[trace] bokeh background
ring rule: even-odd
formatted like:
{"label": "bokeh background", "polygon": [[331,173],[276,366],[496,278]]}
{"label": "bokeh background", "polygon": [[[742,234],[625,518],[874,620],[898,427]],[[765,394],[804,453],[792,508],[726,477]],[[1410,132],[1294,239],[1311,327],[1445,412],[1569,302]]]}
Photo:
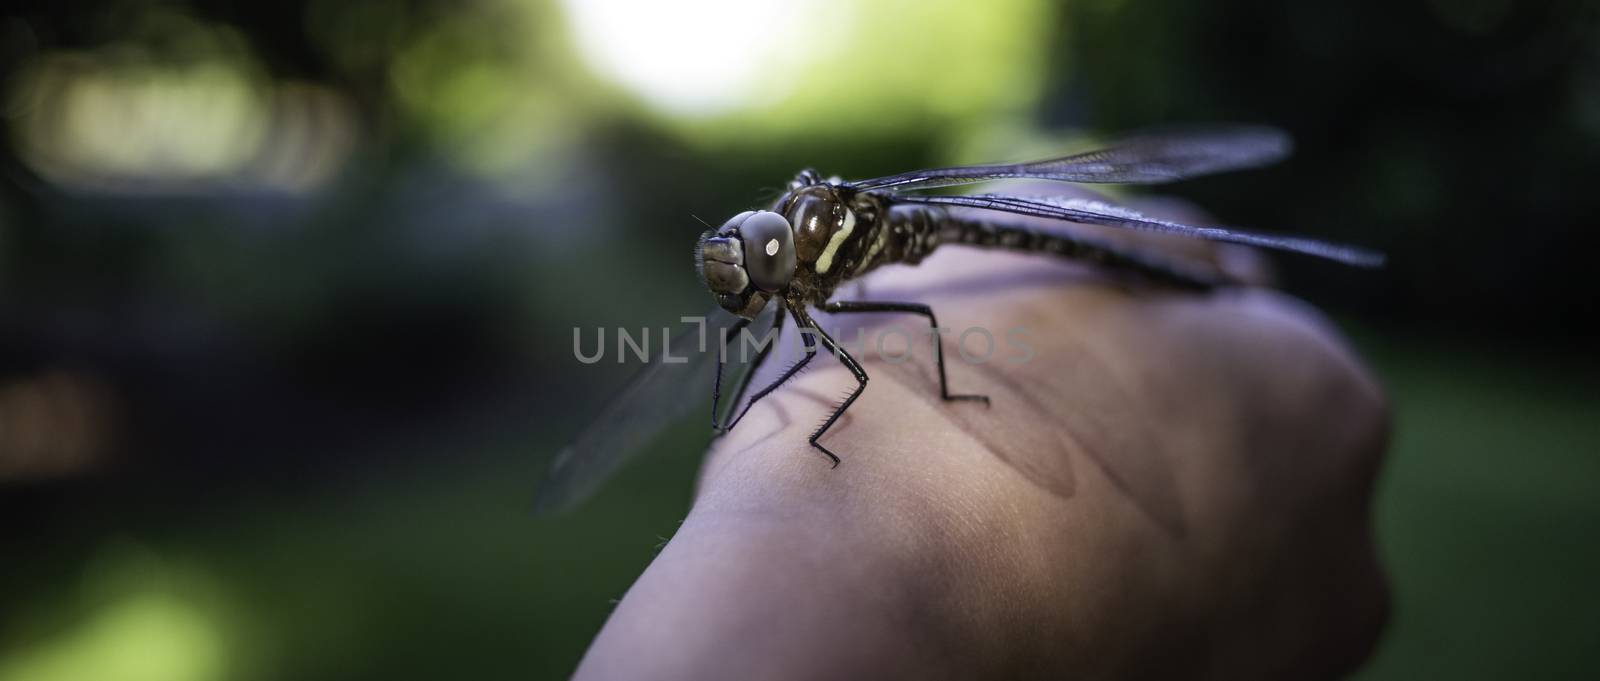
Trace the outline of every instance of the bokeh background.
{"label": "bokeh background", "polygon": [[0,681],[174,681],[393,678],[561,678],[685,510],[701,429],[688,423],[575,514],[534,518],[530,495],[543,464],[624,379],[630,366],[581,366],[570,353],[572,327],[660,326],[710,307],[689,263],[699,226],[765,201],[801,166],[858,178],[927,165],[1043,156],[1122,129],[1196,121],[1275,123],[1296,135],[1298,155],[1282,166],[1164,188],[1234,223],[1356,242],[1389,251],[1392,266],[1373,273],[1284,258],[1286,287],[1330,310],[1391,389],[1398,427],[1378,499],[1378,530],[1397,593],[1397,611],[1379,650],[1357,678],[1592,678],[1600,666],[1600,496],[1600,367],[1595,358],[1600,157],[1600,9],[1596,3],[1481,0],[1267,2],[844,0],[621,2],[617,0],[290,0],[278,3],[12,0],[0,18]]}

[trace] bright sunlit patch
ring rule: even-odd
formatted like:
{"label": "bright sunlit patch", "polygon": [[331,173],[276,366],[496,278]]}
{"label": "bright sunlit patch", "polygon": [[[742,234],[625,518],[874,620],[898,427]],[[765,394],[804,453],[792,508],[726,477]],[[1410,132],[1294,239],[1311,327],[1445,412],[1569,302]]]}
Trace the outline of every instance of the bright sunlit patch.
{"label": "bright sunlit patch", "polygon": [[29,90],[16,96],[32,102],[17,125],[24,157],[53,179],[73,173],[103,177],[197,179],[228,174],[246,163],[260,141],[265,124],[259,112],[264,108],[257,88],[243,70],[221,60],[182,67],[166,67],[133,57],[110,63],[97,55],[59,54],[39,61],[24,80]]}
{"label": "bright sunlit patch", "polygon": [[844,0],[693,0],[632,6],[623,0],[563,0],[570,41],[591,72],[616,84],[657,111],[668,114],[670,123],[699,140],[715,143],[752,137],[770,139],[812,135],[819,131],[847,131],[853,135],[929,135],[1027,113],[1042,89],[1044,71],[1050,60],[1052,28],[1059,24],[1053,5],[1042,0],[876,0],[867,3]]}
{"label": "bright sunlit patch", "polygon": [[562,0],[577,47],[591,67],[660,108],[680,114],[712,114],[785,94],[795,67],[830,52],[849,32],[849,26],[828,22],[827,2],[820,0],[685,0],[678,2],[640,3],[627,0]]}
{"label": "bright sunlit patch", "polygon": [[79,681],[83,679],[106,681],[208,681],[222,678],[224,662],[221,639],[203,613],[180,601],[160,595],[141,595],[107,607],[81,629],[58,645],[18,659],[0,668],[0,681]]}
{"label": "bright sunlit patch", "polygon": [[171,564],[145,551],[123,547],[106,551],[88,570],[83,600],[92,605],[88,613],[52,637],[13,651],[0,662],[0,681],[219,681],[228,675],[232,647],[209,579],[187,568]]}
{"label": "bright sunlit patch", "polygon": [[340,93],[318,85],[275,81],[266,75],[242,37],[228,26],[204,23],[167,10],[152,10],[132,21],[126,37],[88,50],[44,52],[26,62],[3,95],[10,131],[22,160],[47,181],[75,189],[121,193],[158,193],[229,189],[306,191],[324,183],[342,163],[354,140],[353,112]]}

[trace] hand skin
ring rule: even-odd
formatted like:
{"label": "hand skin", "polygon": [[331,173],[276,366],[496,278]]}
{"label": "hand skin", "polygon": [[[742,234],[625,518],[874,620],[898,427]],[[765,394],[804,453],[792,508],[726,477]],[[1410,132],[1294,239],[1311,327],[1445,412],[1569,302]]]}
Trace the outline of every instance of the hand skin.
{"label": "hand skin", "polygon": [[[707,457],[694,506],[677,533],[622,600],[578,668],[578,679],[617,679],[1336,678],[1367,657],[1387,616],[1387,588],[1373,548],[1369,510],[1373,481],[1386,446],[1389,413],[1381,390],[1328,324],[1303,303],[1263,288],[1228,288],[1204,295],[1163,290],[1041,256],[945,248],[916,268],[892,267],[868,278],[858,299],[928,302],[943,327],[951,392],[989,394],[992,404],[939,401],[929,343],[898,365],[879,358],[872,332],[893,326],[914,332],[926,323],[915,315],[838,315],[820,322],[836,339],[854,341],[854,325],[869,324],[863,362],[871,380],[863,396],[821,440],[844,460],[835,470],[806,438],[855,380],[828,354],[753,410]],[[963,362],[954,342],[971,325],[992,330],[997,350],[986,364]],[[1004,332],[1022,326],[1034,356],[1018,365]],[[971,354],[983,354],[984,342],[975,333],[966,340]],[[905,340],[891,333],[883,343],[893,354]]]}

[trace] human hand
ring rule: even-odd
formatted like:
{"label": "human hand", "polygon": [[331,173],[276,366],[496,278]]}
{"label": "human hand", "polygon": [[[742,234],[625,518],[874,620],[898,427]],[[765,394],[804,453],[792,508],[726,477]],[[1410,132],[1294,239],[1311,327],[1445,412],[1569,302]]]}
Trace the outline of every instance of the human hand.
{"label": "human hand", "polygon": [[[578,670],[578,678],[1280,678],[1328,678],[1346,672],[1366,656],[1386,615],[1387,594],[1373,550],[1369,511],[1373,479],[1387,442],[1387,409],[1379,387],[1322,318],[1302,303],[1265,289],[1235,288],[1202,295],[1120,283],[1090,269],[1044,257],[945,248],[916,268],[888,268],[866,282],[871,300],[927,302],[950,332],[944,339],[951,391],[989,395],[993,404],[941,401],[929,343],[901,364],[880,359],[871,332],[861,358],[871,379],[863,395],[822,440],[844,460],[836,470],[805,439],[855,380],[825,353],[806,372],[758,405],[707,457],[694,507],[680,529],[619,605]],[[1001,348],[983,365],[963,361],[955,347],[961,330],[976,326],[989,330]],[[915,331],[921,318],[872,315],[818,319],[837,339],[856,339],[851,323],[890,323]],[[1019,327],[1033,355],[1013,364],[1004,333]]]}

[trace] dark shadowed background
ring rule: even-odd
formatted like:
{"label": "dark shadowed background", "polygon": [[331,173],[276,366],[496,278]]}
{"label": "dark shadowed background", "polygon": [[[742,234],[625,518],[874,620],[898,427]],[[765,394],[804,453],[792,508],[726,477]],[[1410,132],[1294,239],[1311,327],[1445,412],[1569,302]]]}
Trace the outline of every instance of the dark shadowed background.
{"label": "dark shadowed background", "polygon": [[1043,157],[1141,126],[1222,120],[1280,125],[1297,138],[1297,156],[1281,166],[1162,188],[1236,224],[1360,243],[1388,251],[1392,265],[1370,273],[1293,257],[1279,260],[1287,287],[1330,311],[1389,386],[1397,414],[1394,452],[1381,481],[1377,527],[1397,593],[1397,612],[1363,678],[1591,678],[1600,664],[1600,548],[1592,537],[1600,512],[1600,365],[1595,358],[1600,157],[1600,4],[1482,0],[1176,3],[1139,0],[957,2],[953,0],[628,3],[613,0],[10,2],[0,16],[0,514],[0,681],[562,677],[685,509],[703,427],[688,422],[587,506],[558,519],[531,516],[531,492],[543,464],[635,367],[573,359],[573,327],[659,327],[711,306],[691,267],[690,248],[702,225],[765,202],[800,167],[859,178],[927,165]]}

